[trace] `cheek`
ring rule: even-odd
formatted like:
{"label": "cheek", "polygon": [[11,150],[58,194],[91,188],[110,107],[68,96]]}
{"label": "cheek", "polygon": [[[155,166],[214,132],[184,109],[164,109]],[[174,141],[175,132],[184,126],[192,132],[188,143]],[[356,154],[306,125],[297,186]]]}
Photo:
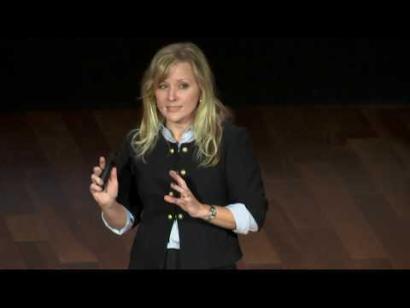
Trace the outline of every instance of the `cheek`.
{"label": "cheek", "polygon": [[196,92],[195,94],[190,95],[187,100],[187,104],[186,105],[187,109],[192,110],[196,109],[196,108],[198,104],[199,98],[199,94],[198,96]]}
{"label": "cheek", "polygon": [[187,107],[187,109],[191,112],[195,110],[198,104],[198,102],[196,101],[192,101]]}
{"label": "cheek", "polygon": [[161,110],[162,113],[162,109],[166,106],[165,103],[165,102],[162,96],[158,94],[155,94],[155,96],[157,108]]}

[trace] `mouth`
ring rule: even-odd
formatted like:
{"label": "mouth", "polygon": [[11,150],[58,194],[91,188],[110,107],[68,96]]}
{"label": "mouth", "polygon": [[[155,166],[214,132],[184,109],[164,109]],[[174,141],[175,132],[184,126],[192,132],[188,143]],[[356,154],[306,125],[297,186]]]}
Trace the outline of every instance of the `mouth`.
{"label": "mouth", "polygon": [[166,108],[167,112],[175,112],[179,111],[182,107],[183,106],[167,106]]}

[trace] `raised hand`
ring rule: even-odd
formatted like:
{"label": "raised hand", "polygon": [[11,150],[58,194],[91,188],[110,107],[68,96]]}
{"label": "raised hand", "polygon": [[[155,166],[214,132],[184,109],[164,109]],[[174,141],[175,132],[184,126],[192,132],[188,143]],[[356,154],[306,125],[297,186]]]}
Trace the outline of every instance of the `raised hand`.
{"label": "raised hand", "polygon": [[176,183],[171,183],[171,188],[172,188],[180,193],[180,198],[176,198],[169,195],[164,195],[164,201],[175,204],[188,213],[192,217],[198,218],[204,216],[207,212],[209,207],[199,202],[188,187],[184,179],[176,172],[171,170],[169,174]]}
{"label": "raised hand", "polygon": [[102,179],[101,180],[100,176],[106,165],[106,161],[104,157],[100,157],[99,162],[99,166],[95,166],[91,175],[90,193],[98,204],[102,209],[109,207],[113,205],[116,199],[118,192],[118,188],[117,171],[116,166],[112,168],[108,181],[105,187]]}

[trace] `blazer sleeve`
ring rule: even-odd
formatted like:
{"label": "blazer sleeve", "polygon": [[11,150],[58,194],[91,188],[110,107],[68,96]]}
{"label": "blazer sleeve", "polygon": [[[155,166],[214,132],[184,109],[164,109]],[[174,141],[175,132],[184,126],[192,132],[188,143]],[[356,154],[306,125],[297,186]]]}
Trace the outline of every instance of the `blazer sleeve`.
{"label": "blazer sleeve", "polygon": [[260,230],[264,222],[268,203],[265,194],[264,187],[261,176],[260,169],[252,148],[248,131],[244,128],[235,127],[230,129],[227,147],[225,155],[225,171],[227,180],[228,192],[230,203],[243,203],[252,215],[257,223]]}
{"label": "blazer sleeve", "polygon": [[137,225],[140,221],[142,209],[142,204],[137,190],[136,171],[133,161],[134,152],[131,141],[137,130],[131,130],[127,135],[122,144],[116,156],[115,164],[117,168],[118,189],[117,202],[121,204],[130,211],[134,218],[134,222],[133,226]]}

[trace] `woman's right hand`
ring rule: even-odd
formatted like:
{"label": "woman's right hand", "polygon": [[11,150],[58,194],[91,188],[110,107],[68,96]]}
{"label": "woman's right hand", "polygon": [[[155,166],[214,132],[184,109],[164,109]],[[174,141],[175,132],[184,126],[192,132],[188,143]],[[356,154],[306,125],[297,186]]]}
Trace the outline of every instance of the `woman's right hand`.
{"label": "woman's right hand", "polygon": [[100,176],[106,165],[106,161],[104,157],[99,157],[99,166],[95,166],[93,169],[93,172],[91,176],[91,180],[90,191],[93,197],[100,207],[103,209],[110,207],[114,205],[118,192],[118,188],[117,171],[116,166],[112,168],[109,178],[107,179],[107,183],[105,189],[103,189],[103,182]]}

